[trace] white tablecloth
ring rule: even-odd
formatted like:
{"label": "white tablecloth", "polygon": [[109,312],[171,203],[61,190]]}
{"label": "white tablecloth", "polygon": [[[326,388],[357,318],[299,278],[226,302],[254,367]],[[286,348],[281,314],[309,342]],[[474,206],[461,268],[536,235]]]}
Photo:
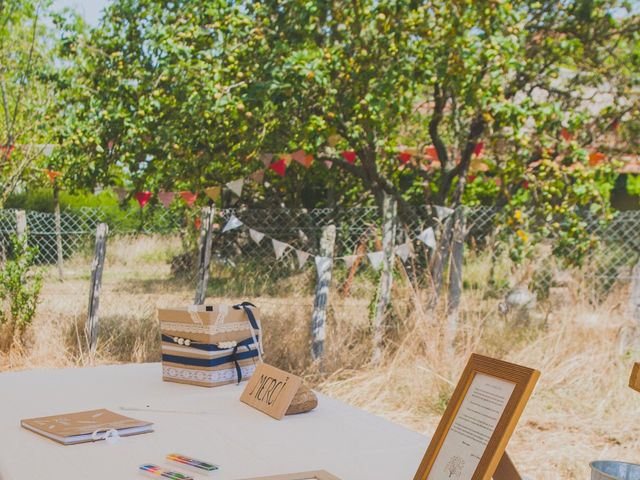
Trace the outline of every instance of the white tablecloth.
{"label": "white tablecloth", "polygon": [[[139,364],[78,369],[44,370],[0,374],[0,480],[110,480],[143,478],[137,472],[138,466],[145,463],[163,464],[167,453],[180,453],[216,463],[221,467],[211,478],[224,480],[291,472],[324,469],[345,480],[412,480],[428,443],[427,438],[390,422],[321,395],[318,408],[312,412],[277,421],[241,403],[239,397],[244,386],[233,385],[212,389],[162,382],[160,364]],[[19,427],[20,419],[98,408],[106,408],[132,417],[154,422],[154,433],[123,438],[115,446],[102,442],[64,446]]]}

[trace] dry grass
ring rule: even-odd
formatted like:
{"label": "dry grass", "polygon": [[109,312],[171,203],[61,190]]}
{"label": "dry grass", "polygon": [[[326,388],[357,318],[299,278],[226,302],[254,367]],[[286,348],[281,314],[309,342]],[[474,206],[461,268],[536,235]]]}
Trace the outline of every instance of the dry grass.
{"label": "dry grass", "polygon": [[[369,318],[371,297],[364,295],[342,298],[332,292],[325,363],[320,367],[309,362],[309,321],[313,300],[306,289],[289,288],[309,277],[289,279],[283,289],[295,292],[284,297],[262,296],[250,299],[262,308],[267,361],[302,374],[321,391],[425,434],[433,432],[469,354],[476,351],[539,369],[543,374],[508,449],[525,474],[535,479],[588,478],[588,462],[597,459],[640,460],[640,396],[626,387],[633,355],[640,357],[639,335],[624,314],[625,292],[621,286],[595,307],[580,299],[566,304],[541,304],[537,314],[526,320],[517,314],[503,317],[498,314],[497,299],[488,298],[487,288],[481,288],[488,268],[485,259],[472,260],[466,272],[469,284],[477,287],[466,290],[462,305],[456,353],[452,356],[443,349],[441,315],[426,315],[424,292],[416,292],[402,275],[395,284],[385,360],[380,365],[370,365],[371,337]],[[101,303],[101,341],[96,362],[103,363],[155,361],[159,360],[158,330],[154,314],[158,307],[190,303],[193,292],[192,286],[170,280],[165,240],[147,239],[133,242],[118,241],[110,244]],[[27,334],[27,348],[17,348],[0,357],[0,370],[87,365],[83,352],[82,326],[85,319],[88,293],[88,269],[85,257],[68,263],[68,279],[62,284],[53,279],[46,282],[36,321]],[[567,293],[566,298],[585,298],[584,287],[576,284]],[[359,283],[354,291],[371,294],[371,283]],[[211,298],[209,302],[234,302],[246,298]],[[175,252],[180,245],[174,241],[169,248]]]}

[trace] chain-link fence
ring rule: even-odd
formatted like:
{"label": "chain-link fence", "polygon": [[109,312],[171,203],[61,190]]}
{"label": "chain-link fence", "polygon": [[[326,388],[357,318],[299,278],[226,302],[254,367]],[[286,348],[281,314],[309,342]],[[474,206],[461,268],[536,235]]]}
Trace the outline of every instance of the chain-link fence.
{"label": "chain-link fence", "polygon": [[[362,257],[337,281],[345,281],[347,275],[367,271],[366,253],[381,250],[381,214],[375,206],[344,209],[219,209],[213,237],[211,291],[216,294],[267,292],[282,288],[282,280],[300,274],[299,260],[293,252],[297,250],[317,256],[323,228],[331,224],[336,225],[337,233],[334,257],[357,256]],[[97,225],[103,221],[110,225],[110,239],[126,243],[132,239],[154,239],[152,250],[167,266],[167,275],[188,282],[196,281],[197,263],[198,212],[158,209],[128,213],[115,220],[101,209],[85,209],[62,212],[57,229],[55,214],[30,211],[26,212],[26,231],[29,245],[37,247],[39,265],[55,265],[59,261],[80,264],[78,258],[90,260]],[[616,213],[608,223],[586,215],[580,227],[595,241],[583,254],[579,268],[581,277],[606,289],[618,281],[629,281],[640,250],[640,212],[630,211]],[[506,228],[498,210],[491,207],[465,208],[467,264],[481,258],[492,263],[483,272],[486,282],[515,283],[514,270],[525,268],[513,262],[513,239],[517,239],[518,227]],[[548,228],[545,238],[536,237],[540,245],[529,247],[529,272],[523,281],[536,283],[541,292],[564,280],[557,278],[570,262],[579,246],[572,244],[560,229]],[[413,255],[410,263],[416,278],[423,279],[434,252],[417,239],[424,228],[433,227],[436,238],[440,236],[450,211],[426,206],[399,217],[395,245],[411,242]],[[10,237],[18,230],[16,210],[0,210],[0,255],[10,255]],[[305,266],[306,279],[296,279],[296,286],[314,287],[312,261]],[[289,254],[277,259],[271,239],[288,244]],[[242,221],[242,227],[223,233],[222,228],[233,215]],[[545,219],[529,222],[528,229],[539,230]],[[258,242],[251,234],[252,230],[265,238]]]}

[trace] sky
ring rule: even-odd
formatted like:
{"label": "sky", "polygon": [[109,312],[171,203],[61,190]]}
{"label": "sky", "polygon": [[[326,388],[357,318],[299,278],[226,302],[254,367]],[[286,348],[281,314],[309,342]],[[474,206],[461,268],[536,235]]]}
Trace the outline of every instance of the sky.
{"label": "sky", "polygon": [[101,11],[106,4],[109,3],[109,0],[53,0],[53,10],[59,10],[65,7],[71,7],[78,11],[90,25],[97,25],[99,20]]}

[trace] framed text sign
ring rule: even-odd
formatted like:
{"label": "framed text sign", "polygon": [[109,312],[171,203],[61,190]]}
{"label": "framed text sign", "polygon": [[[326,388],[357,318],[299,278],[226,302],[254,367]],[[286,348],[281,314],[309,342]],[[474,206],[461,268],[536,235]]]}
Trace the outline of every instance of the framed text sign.
{"label": "framed text sign", "polygon": [[340,479],[323,470],[319,471],[315,471],[290,474],[279,475],[249,479],[245,480],[340,480]]}
{"label": "framed text sign", "polygon": [[635,363],[632,369],[629,385],[631,388],[639,392],[640,392],[640,363]]}
{"label": "framed text sign", "polygon": [[416,474],[413,480],[490,480],[500,465],[504,468],[505,462],[510,462],[505,454],[505,450],[510,437],[539,377],[539,371],[480,355],[472,354],[454,391],[453,395],[437,428]]}

